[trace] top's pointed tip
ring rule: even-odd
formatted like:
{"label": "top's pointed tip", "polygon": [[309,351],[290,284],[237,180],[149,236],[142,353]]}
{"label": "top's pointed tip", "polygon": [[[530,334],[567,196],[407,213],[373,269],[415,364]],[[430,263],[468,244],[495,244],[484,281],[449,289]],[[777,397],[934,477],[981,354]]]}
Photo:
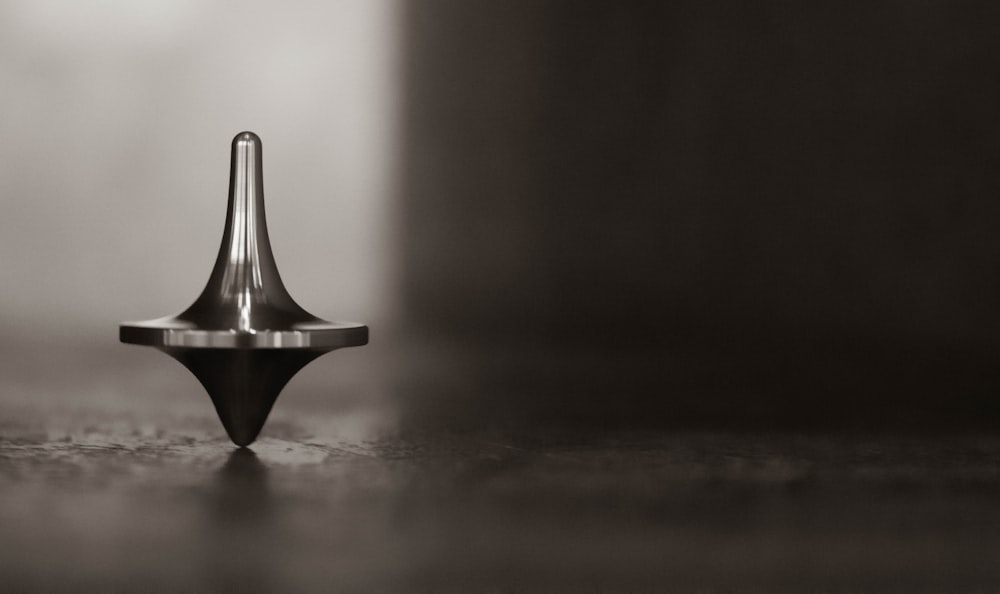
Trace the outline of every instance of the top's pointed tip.
{"label": "top's pointed tip", "polygon": [[257,146],[257,147],[261,146],[261,138],[256,134],[249,131],[245,131],[236,135],[233,140],[232,143],[234,147],[250,145]]}

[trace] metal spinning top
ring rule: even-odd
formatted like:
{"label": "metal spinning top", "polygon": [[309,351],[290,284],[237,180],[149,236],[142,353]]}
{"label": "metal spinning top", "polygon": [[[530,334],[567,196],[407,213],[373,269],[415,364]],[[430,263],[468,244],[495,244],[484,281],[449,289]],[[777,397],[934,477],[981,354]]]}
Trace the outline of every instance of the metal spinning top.
{"label": "metal spinning top", "polygon": [[153,346],[178,360],[193,373],[206,389],[230,438],[238,445],[247,446],[256,438],[281,390],[300,369],[322,354],[340,348],[368,344],[368,328],[364,324],[325,321],[311,315],[294,302],[281,281],[270,246],[264,212],[260,138],[252,132],[242,132],[233,139],[227,218],[222,242],[213,271],[205,288],[194,304],[176,316],[138,322],[125,322],[120,325],[120,340],[125,343]]}

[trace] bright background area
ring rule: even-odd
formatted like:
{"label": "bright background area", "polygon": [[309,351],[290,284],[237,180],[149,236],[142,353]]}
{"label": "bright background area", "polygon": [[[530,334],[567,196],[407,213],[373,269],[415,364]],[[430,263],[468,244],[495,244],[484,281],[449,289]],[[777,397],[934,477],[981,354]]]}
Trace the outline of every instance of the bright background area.
{"label": "bright background area", "polygon": [[303,307],[322,318],[371,321],[385,318],[391,304],[389,214],[394,168],[396,7],[392,1],[340,0],[321,2],[198,2],[191,0],[123,0],[76,2],[17,0],[0,3],[0,328],[8,335],[26,333],[42,340],[75,339],[117,342],[117,321],[157,317],[182,311],[198,295],[208,277],[223,232],[231,138],[243,129],[257,132],[264,141],[265,194],[271,239],[278,265],[289,291]]}

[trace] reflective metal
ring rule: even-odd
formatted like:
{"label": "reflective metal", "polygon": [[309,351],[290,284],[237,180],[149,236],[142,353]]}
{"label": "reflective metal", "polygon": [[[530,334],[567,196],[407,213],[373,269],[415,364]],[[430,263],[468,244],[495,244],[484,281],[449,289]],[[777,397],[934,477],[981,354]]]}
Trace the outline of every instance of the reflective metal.
{"label": "reflective metal", "polygon": [[126,343],[154,346],[181,362],[196,376],[209,393],[227,433],[237,445],[246,446],[255,439],[263,425],[277,396],[291,377],[314,358],[338,348],[365,345],[368,340],[368,328],[364,324],[325,321],[308,313],[291,298],[281,281],[269,242],[264,211],[261,141],[255,133],[243,131],[233,139],[227,218],[222,242],[214,268],[205,289],[190,307],[179,315],[138,322],[125,322],[120,325],[120,340]]}

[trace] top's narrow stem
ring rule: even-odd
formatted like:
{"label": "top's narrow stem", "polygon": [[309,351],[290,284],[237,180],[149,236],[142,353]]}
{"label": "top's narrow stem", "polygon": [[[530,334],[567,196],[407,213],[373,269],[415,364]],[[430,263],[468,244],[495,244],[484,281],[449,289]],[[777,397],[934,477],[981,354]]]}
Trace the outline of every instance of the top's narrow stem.
{"label": "top's narrow stem", "polygon": [[237,134],[232,143],[230,183],[225,233],[212,277],[221,281],[223,292],[238,295],[263,290],[263,269],[270,269],[277,277],[277,272],[270,246],[266,224],[263,196],[262,163],[262,148],[260,138],[251,132]]}
{"label": "top's narrow stem", "polygon": [[248,332],[277,323],[280,318],[312,318],[294,303],[280,279],[269,241],[265,217],[262,172],[262,147],[260,138],[252,132],[242,132],[233,139],[231,153],[231,168],[226,226],[219,253],[207,286],[195,304],[186,313],[186,318],[194,320],[211,311],[216,320],[220,314],[230,319],[236,330]]}

